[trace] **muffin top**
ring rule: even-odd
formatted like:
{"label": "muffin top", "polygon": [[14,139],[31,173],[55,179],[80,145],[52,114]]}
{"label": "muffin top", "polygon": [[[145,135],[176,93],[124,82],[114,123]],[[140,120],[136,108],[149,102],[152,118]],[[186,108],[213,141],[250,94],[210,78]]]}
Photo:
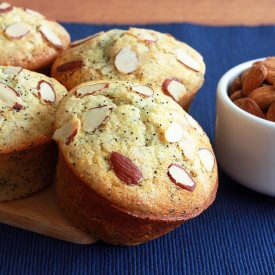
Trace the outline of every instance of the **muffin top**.
{"label": "muffin top", "polygon": [[161,90],[166,94],[170,96],[181,105],[184,105],[185,98],[195,93],[201,86],[204,80],[205,67],[202,56],[192,48],[186,44],[177,40],[170,35],[161,33],[151,30],[135,28],[130,28],[128,31],[116,29],[106,32],[102,32],[82,40],[74,42],[71,47],[58,56],[52,68],[52,76],[57,79],[66,87],[70,89],[81,83],[92,80],[101,80],[106,79],[134,81]]}
{"label": "muffin top", "polygon": [[44,143],[49,142],[53,133],[53,128],[55,112],[59,101],[68,91],[63,86],[55,80],[44,75],[26,70],[19,67],[10,67],[0,66],[0,149],[0,153],[6,153],[23,150]]}
{"label": "muffin top", "polygon": [[165,96],[158,90],[154,90],[147,86],[132,82],[120,81],[104,81],[100,82],[88,82],[80,85],[73,89],[61,100],[56,114],[54,139],[58,142],[61,153],[73,173],[99,195],[111,203],[116,207],[132,214],[153,218],[159,217],[172,218],[178,217],[189,218],[205,209],[215,197],[217,182],[217,170],[215,158],[208,138],[197,122],[169,97]]}
{"label": "muffin top", "polygon": [[34,70],[42,68],[49,65],[56,57],[59,52],[67,48],[70,42],[70,36],[62,26],[55,22],[46,20],[44,16],[39,13],[29,9],[15,7],[8,3],[0,3],[0,49],[1,53],[0,58],[0,65],[22,66],[23,68]]}

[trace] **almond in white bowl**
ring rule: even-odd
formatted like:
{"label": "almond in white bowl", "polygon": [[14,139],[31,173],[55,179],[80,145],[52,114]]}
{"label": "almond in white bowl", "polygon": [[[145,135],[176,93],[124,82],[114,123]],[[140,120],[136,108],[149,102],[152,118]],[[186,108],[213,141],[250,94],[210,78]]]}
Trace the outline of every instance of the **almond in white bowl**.
{"label": "almond in white bowl", "polygon": [[269,83],[266,77],[267,70],[261,66],[267,62],[270,67],[270,59],[257,59],[238,65],[227,72],[220,80],[217,89],[217,107],[216,130],[216,152],[218,161],[222,168],[236,181],[249,188],[267,195],[275,196],[275,171],[274,167],[275,159],[275,124],[272,120],[274,109],[274,103],[261,103],[262,100],[266,100],[265,95],[261,98],[256,98],[259,89],[273,89],[272,85],[262,83]]}
{"label": "almond in white bowl", "polygon": [[229,94],[232,101],[238,106],[244,110],[254,115],[267,120],[275,122],[275,115],[274,111],[275,99],[275,57],[268,57],[268,58],[254,62],[250,68],[248,69],[234,80],[229,90]]}

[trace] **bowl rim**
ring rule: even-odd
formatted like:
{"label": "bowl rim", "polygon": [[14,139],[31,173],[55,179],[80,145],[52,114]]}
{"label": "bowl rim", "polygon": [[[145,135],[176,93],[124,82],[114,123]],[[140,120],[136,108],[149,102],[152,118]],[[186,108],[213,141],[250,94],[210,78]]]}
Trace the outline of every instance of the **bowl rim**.
{"label": "bowl rim", "polygon": [[263,60],[267,58],[268,57],[263,57],[265,58],[260,58],[251,60],[240,64],[233,67],[224,74],[220,79],[217,86],[217,100],[218,98],[221,100],[227,105],[231,108],[231,110],[235,112],[256,123],[267,126],[267,127],[271,127],[275,129],[275,122],[274,122],[260,118],[247,112],[243,110],[233,103],[233,101],[229,98],[228,91],[229,84],[239,75],[244,71],[250,67],[254,62]]}

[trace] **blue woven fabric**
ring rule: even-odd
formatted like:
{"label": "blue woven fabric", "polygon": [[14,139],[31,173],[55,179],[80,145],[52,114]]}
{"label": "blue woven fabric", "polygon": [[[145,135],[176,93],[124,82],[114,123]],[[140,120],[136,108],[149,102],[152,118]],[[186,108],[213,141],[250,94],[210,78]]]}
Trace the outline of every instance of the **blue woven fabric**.
{"label": "blue woven fabric", "polygon": [[[220,170],[220,185],[215,203],[206,212],[167,235],[151,242],[135,247],[118,247],[105,244],[101,242],[90,246],[75,245],[4,225],[0,225],[0,274],[135,274],[271,274],[275,274],[274,234],[275,206],[273,198],[256,193],[240,186]],[[169,24],[167,25],[148,25],[145,26],[163,32],[169,32],[179,39],[185,41],[203,54],[207,66],[206,81],[203,87],[198,94],[191,108],[191,113],[200,123],[214,143],[215,113],[215,96],[217,81],[226,70],[239,63],[252,59],[271,55],[275,55],[275,26],[259,27],[211,27],[186,24]],[[99,31],[112,28],[115,26],[104,26],[77,24],[64,24],[75,40]],[[122,28],[127,26],[116,26]]]}

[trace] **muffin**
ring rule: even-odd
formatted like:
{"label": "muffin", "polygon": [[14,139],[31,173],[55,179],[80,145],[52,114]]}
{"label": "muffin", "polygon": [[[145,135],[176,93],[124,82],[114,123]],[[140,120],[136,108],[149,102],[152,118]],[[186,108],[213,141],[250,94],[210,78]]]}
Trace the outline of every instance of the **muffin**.
{"label": "muffin", "polygon": [[0,201],[6,201],[25,197],[40,190],[53,181],[57,155],[56,145],[51,139],[54,129],[54,118],[57,105],[60,100],[67,92],[65,88],[55,80],[38,73],[33,72],[17,67],[10,67],[0,66],[0,172]]}
{"label": "muffin", "polygon": [[157,89],[170,96],[185,109],[187,110],[195,94],[202,85],[204,81],[205,66],[201,55],[191,47],[169,35],[150,30],[134,28],[130,28],[128,31],[115,29],[107,32],[101,32],[86,39],[74,42],[70,48],[59,55],[52,67],[52,76],[61,82],[67,89],[71,89],[77,85],[92,80],[102,80],[106,79],[134,81],[149,86],[153,89]]}
{"label": "muffin", "polygon": [[50,66],[58,54],[69,46],[70,42],[70,36],[64,28],[56,22],[47,20],[44,16],[39,13],[29,9],[15,7],[8,3],[0,3],[0,49],[1,53],[0,60],[0,65],[9,66],[19,66],[31,70],[42,70]]}
{"label": "muffin", "polygon": [[218,183],[216,161],[208,138],[198,123],[194,120],[177,104],[170,97],[163,95],[161,91],[138,83],[122,81],[106,81],[100,82],[89,82],[79,85],[67,94],[61,101],[57,110],[55,124],[56,130],[53,137],[58,143],[60,151],[57,172],[57,192],[60,203],[66,214],[76,225],[108,243],[124,245],[136,245],[158,237],[170,231],[186,221],[198,215],[212,203],[215,197]]}

